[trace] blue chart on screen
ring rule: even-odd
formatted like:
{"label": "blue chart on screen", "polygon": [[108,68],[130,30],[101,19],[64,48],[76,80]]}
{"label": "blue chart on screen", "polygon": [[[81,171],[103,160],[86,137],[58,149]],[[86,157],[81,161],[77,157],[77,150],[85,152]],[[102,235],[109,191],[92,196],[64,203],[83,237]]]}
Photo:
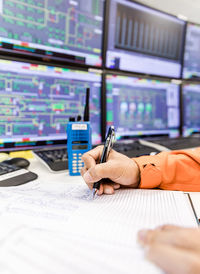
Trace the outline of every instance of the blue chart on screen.
{"label": "blue chart on screen", "polygon": [[106,66],[109,68],[142,73],[146,73],[154,75],[173,77],[181,77],[181,65],[183,50],[183,43],[185,22],[177,18],[141,5],[130,1],[118,0],[110,0],[109,12],[108,35],[106,62]]}
{"label": "blue chart on screen", "polygon": [[0,113],[1,117],[0,128],[1,142],[45,141],[66,139],[66,125],[71,116],[83,115],[85,102],[86,90],[89,86],[90,90],[90,119],[93,133],[92,137],[93,143],[100,143],[100,102],[101,74],[56,67],[37,65],[28,63],[0,60]]}
{"label": "blue chart on screen", "polygon": [[71,1],[63,0],[44,0],[40,1],[32,0],[0,0],[0,48],[4,50],[11,50],[15,52],[34,54],[41,56],[48,56],[49,58],[66,59],[73,62],[99,66],[102,64],[101,56],[103,14],[104,0],[75,0]]}

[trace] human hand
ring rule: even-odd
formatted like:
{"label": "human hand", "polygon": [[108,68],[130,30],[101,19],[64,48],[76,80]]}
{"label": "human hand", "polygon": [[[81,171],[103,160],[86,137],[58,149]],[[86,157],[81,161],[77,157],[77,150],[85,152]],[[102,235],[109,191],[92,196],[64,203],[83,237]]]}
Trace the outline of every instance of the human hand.
{"label": "human hand", "polygon": [[[105,178],[105,183],[100,185],[100,188],[96,194],[100,195],[104,193],[107,194],[113,194],[115,189],[119,189],[121,185],[134,188],[138,187],[139,181],[139,169],[137,165],[134,160],[128,157],[113,150],[110,151],[108,158],[106,163],[97,164],[100,160],[103,149],[103,146],[99,146],[94,149],[86,153],[81,157],[84,162],[84,166],[82,169],[81,174],[86,183],[91,190],[93,187],[93,183]],[[112,181],[108,183],[108,179]]]}
{"label": "human hand", "polygon": [[166,225],[153,230],[143,230],[139,231],[138,235],[138,239],[142,246],[146,247],[146,255],[148,259],[156,264],[168,274],[195,274],[200,273],[200,228],[185,228],[174,226]]}

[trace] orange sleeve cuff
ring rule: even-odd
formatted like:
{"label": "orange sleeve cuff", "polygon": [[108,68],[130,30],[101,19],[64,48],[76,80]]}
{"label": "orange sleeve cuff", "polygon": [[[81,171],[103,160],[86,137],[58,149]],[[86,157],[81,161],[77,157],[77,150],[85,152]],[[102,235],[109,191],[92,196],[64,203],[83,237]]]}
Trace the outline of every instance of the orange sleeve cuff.
{"label": "orange sleeve cuff", "polygon": [[182,150],[176,150],[168,152],[160,152],[159,154],[152,156],[143,156],[132,159],[137,163],[140,171],[140,181],[139,188],[158,188],[168,190],[191,191],[200,191],[200,147],[195,149]]}
{"label": "orange sleeve cuff", "polygon": [[153,156],[140,156],[142,157],[134,158],[134,160],[138,165],[140,172],[140,183],[138,187],[139,188],[149,188],[149,189],[153,188],[157,188],[160,186],[162,179],[162,174],[160,168],[160,164],[158,160]]}

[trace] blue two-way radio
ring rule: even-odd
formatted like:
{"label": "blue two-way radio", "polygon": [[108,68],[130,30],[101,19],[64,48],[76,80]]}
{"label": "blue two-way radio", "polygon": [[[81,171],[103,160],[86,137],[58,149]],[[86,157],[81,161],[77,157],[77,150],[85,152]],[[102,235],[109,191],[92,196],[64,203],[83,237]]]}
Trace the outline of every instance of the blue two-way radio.
{"label": "blue two-way radio", "polygon": [[83,154],[88,151],[92,148],[91,139],[91,130],[90,123],[88,122],[69,122],[67,125],[67,144],[68,158],[68,162],[69,174],[73,176],[74,175],[80,175],[81,168],[82,168],[84,164],[83,163],[82,158],[81,160]]}
{"label": "blue two-way radio", "polygon": [[68,162],[69,174],[73,176],[78,175],[80,175],[81,168],[83,167],[82,155],[86,152],[90,150],[92,147],[91,135],[92,136],[91,128],[89,120],[89,92],[90,92],[89,88],[87,88],[86,97],[86,103],[84,113],[84,121],[70,122],[68,122],[67,127],[67,142]]}

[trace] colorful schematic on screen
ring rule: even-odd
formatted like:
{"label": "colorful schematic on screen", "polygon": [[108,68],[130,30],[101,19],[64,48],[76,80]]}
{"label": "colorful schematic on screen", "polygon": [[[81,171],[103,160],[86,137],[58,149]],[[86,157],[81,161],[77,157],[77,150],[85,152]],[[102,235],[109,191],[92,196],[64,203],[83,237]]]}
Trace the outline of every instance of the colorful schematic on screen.
{"label": "colorful schematic on screen", "polygon": [[107,115],[107,126],[114,125],[116,129],[117,136],[118,138],[127,136],[152,135],[163,135],[167,134],[173,137],[178,136],[180,123],[179,118],[179,86],[170,82],[155,80],[137,78],[125,76],[107,75],[106,80]]}
{"label": "colorful schematic on screen", "polygon": [[110,0],[109,11],[109,18],[107,43],[106,66],[109,68],[135,72],[164,76],[173,77],[177,78],[181,76],[181,66],[183,50],[183,43],[185,23],[184,21],[170,15],[157,11],[134,2],[123,0]]}
{"label": "colorful schematic on screen", "polygon": [[182,101],[183,111],[183,134],[184,136],[188,136],[194,133],[200,133],[200,88],[200,84],[195,84],[189,83],[183,85],[183,93],[182,97],[183,103]]}
{"label": "colorful schematic on screen", "polygon": [[101,66],[102,62],[101,58],[102,36],[104,0],[72,0],[74,1],[58,0],[0,0],[0,50],[9,51],[34,55],[62,60],[67,60],[73,62],[97,66]]}
{"label": "colorful schematic on screen", "polygon": [[0,60],[0,117],[1,115],[0,129],[1,143],[18,142],[44,141],[57,140],[62,140],[66,139],[66,126],[70,116],[76,117],[81,114],[83,118],[86,92],[86,88],[90,87],[90,118],[92,129],[92,140],[94,144],[101,142],[100,129],[100,103],[101,75],[97,73],[67,69],[63,68],[39,65],[27,63]]}

